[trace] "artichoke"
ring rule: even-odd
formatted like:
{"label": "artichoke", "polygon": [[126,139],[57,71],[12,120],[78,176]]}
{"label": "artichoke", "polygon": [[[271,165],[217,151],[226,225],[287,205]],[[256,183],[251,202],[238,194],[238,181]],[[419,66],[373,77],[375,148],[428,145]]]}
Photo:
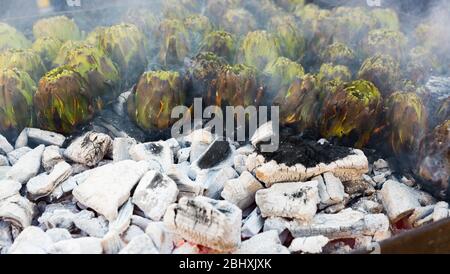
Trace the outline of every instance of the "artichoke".
{"label": "artichoke", "polygon": [[146,8],[142,8],[132,7],[134,8],[129,8],[121,20],[125,23],[132,24],[138,27],[140,31],[144,33],[148,38],[152,38],[157,37],[157,30],[161,20],[153,11]]}
{"label": "artichoke", "polygon": [[255,19],[251,13],[243,8],[237,9],[231,9],[227,10],[222,19],[221,23],[221,27],[226,31],[240,36],[245,35],[249,32],[257,29],[257,23]]}
{"label": "artichoke", "polygon": [[320,52],[320,58],[323,63],[331,63],[335,65],[342,65],[350,67],[348,68],[353,68],[357,62],[356,61],[356,56],[353,50],[343,43],[335,42],[326,47],[323,51]]}
{"label": "artichoke", "polygon": [[294,79],[292,83],[286,91],[279,93],[277,97],[274,101],[274,105],[279,105],[280,109],[280,123],[286,125],[295,125],[298,129],[302,131],[306,129],[313,129],[317,128],[317,118],[320,113],[323,96],[319,86],[319,83],[316,76],[311,74],[307,74],[302,77]]}
{"label": "artichoke", "polygon": [[[64,43],[63,43],[58,52],[56,56],[53,61],[53,67],[55,67],[63,65],[66,57],[70,51],[84,44],[82,41],[68,41]],[[87,43],[90,44],[92,43]]]}
{"label": "artichoke", "polygon": [[398,60],[402,60],[407,43],[407,39],[405,35],[399,31],[392,30],[388,29],[376,29],[369,32],[364,42],[363,47],[366,56],[372,56],[378,54],[388,54],[397,59]]}
{"label": "artichoke", "polygon": [[32,110],[33,96],[36,91],[36,87],[35,83],[27,73],[14,69],[5,69],[0,71],[0,132],[4,133],[8,131],[16,131],[16,133],[20,132],[24,127],[32,126],[33,108]]}
{"label": "artichoke", "polygon": [[272,17],[281,15],[285,13],[283,9],[276,5],[273,1],[274,0],[247,0],[243,1],[244,7],[254,15],[257,21],[259,26],[263,27],[267,24],[267,19]]}
{"label": "artichoke", "polygon": [[185,58],[190,54],[191,48],[191,44],[188,30],[184,26],[183,22],[175,19],[164,19],[160,25],[159,30],[161,37],[161,41],[159,56],[159,61],[161,65],[168,66],[177,65],[183,64]]}
{"label": "artichoke", "polygon": [[284,93],[291,84],[295,79],[303,77],[304,73],[303,67],[299,64],[287,58],[283,57],[279,57],[267,65],[263,72],[267,79],[267,89],[270,97],[280,93]]}
{"label": "artichoke", "polygon": [[201,52],[192,60],[186,70],[186,79],[188,95],[186,101],[186,105],[191,105],[194,98],[203,98],[203,103],[207,106],[216,104],[216,86],[215,86],[218,73],[227,63],[224,59],[210,52]]}
{"label": "artichoke", "polygon": [[87,82],[79,73],[66,66],[62,66],[54,69],[49,72],[40,80],[38,89],[34,97],[34,103],[37,120],[38,125],[43,129],[59,132],[65,134],[69,134],[73,132],[77,126],[86,122],[91,119],[95,110],[93,97]]}
{"label": "artichoke", "polygon": [[146,130],[161,129],[165,129],[172,125],[171,112],[174,107],[183,104],[183,82],[179,73],[170,71],[150,71],[144,73],[141,77],[137,85],[136,89],[128,99],[128,111],[131,118],[136,122],[138,126]]}
{"label": "artichoke", "polygon": [[295,10],[296,8],[303,7],[305,4],[305,0],[274,0],[274,1],[277,5],[281,7],[285,10],[291,12]]}
{"label": "artichoke", "polygon": [[434,117],[436,118],[436,122],[439,123],[441,123],[446,120],[450,117],[450,96],[446,98],[445,98],[440,105],[436,111]]}
{"label": "artichoke", "polygon": [[318,76],[319,82],[323,83],[329,81],[335,80],[338,81],[347,82],[351,80],[352,76],[352,74],[349,68],[345,66],[341,65],[334,65],[330,63],[324,63],[320,68],[320,70]]}
{"label": "artichoke", "polygon": [[122,77],[127,81],[125,84],[135,83],[139,76],[145,69],[147,65],[147,53],[146,48],[147,48],[145,36],[135,25],[127,24],[119,24],[121,25],[116,25],[109,28],[104,31],[100,40],[100,45],[103,50],[117,66]]}
{"label": "artichoke", "polygon": [[376,28],[384,28],[396,31],[400,31],[400,24],[399,19],[397,14],[393,9],[385,8],[376,8],[371,11],[371,16],[376,19]]}
{"label": "artichoke", "polygon": [[235,39],[233,35],[227,32],[221,31],[213,31],[208,34],[204,39],[200,48],[200,51],[208,52],[212,52],[218,56],[225,58],[230,64],[234,59],[236,48],[236,43]]}
{"label": "artichoke", "polygon": [[406,73],[410,79],[416,83],[422,84],[426,82],[431,75],[435,72],[439,70],[439,66],[438,64],[437,57],[432,53],[422,47],[418,47],[411,49],[408,56],[408,60],[406,66]]}
{"label": "artichoke", "polygon": [[87,45],[82,45],[68,52],[64,63],[80,74],[86,81],[89,85],[94,97],[102,97],[108,100],[114,98],[115,92],[118,84],[120,80],[119,73],[117,69],[109,57],[106,56],[101,50],[96,47],[86,44]]}
{"label": "artichoke", "polygon": [[[85,43],[98,47],[101,47],[100,41],[103,34],[108,28],[106,27],[97,27],[89,33],[84,41],[85,41]],[[71,42],[69,41],[64,44]]]}
{"label": "artichoke", "polygon": [[194,15],[187,17],[184,21],[184,23],[185,27],[189,34],[191,42],[191,48],[195,50],[192,51],[196,52],[195,48],[196,49],[198,49],[205,36],[212,30],[212,25],[208,18],[208,17],[201,15]]}
{"label": "artichoke", "polygon": [[344,85],[333,92],[326,95],[324,101],[321,112],[322,116],[320,120],[320,132],[325,138],[336,137],[347,137],[348,141],[353,143],[356,147],[360,148],[367,144],[376,125],[377,117],[380,111],[381,105],[381,95],[377,88],[370,82],[363,80],[357,80]]}
{"label": "artichoke", "polygon": [[398,154],[406,152],[411,152],[417,150],[421,139],[427,126],[427,116],[425,108],[420,97],[416,93],[410,92],[396,92],[387,98],[385,104],[386,112],[385,116],[387,139],[393,151]]}
{"label": "artichoke", "polygon": [[37,39],[32,46],[32,50],[38,54],[41,58],[44,64],[47,69],[51,69],[53,65],[53,62],[58,54],[61,47],[63,43],[58,39],[51,37],[42,37],[38,39]]}
{"label": "artichoke", "polygon": [[14,28],[5,23],[0,22],[0,52],[1,52],[7,49],[25,49],[30,47],[31,43],[24,35]]}
{"label": "artichoke", "polygon": [[306,46],[306,42],[305,38],[298,25],[294,16],[286,15],[288,16],[277,16],[271,18],[268,24],[268,31],[277,37],[280,42],[282,55],[292,60],[299,60],[303,57]]}
{"label": "artichoke", "polygon": [[366,59],[362,65],[358,73],[358,78],[370,81],[385,95],[391,94],[400,78],[401,74],[400,69],[400,65],[395,59],[388,55],[376,55],[376,56]]}
{"label": "artichoke", "polygon": [[431,185],[435,191],[440,197],[449,199],[450,195],[449,183],[450,175],[450,155],[449,151],[450,147],[450,120],[447,120],[438,126],[429,134],[425,137],[421,143],[420,148],[418,169],[420,177]]}
{"label": "artichoke", "polygon": [[10,49],[0,54],[0,68],[16,68],[24,72],[28,73],[35,82],[39,81],[40,77],[44,74],[46,70],[44,65],[39,55],[33,51],[28,49],[27,50],[17,49]]}
{"label": "artichoke", "polygon": [[164,18],[182,20],[187,17],[194,14],[199,8],[200,3],[198,3],[202,1],[182,0],[166,0],[162,1],[162,13]]}
{"label": "artichoke", "polygon": [[41,19],[36,22],[33,27],[33,34],[36,39],[43,37],[52,37],[60,40],[64,42],[70,40],[81,40],[81,33],[78,27],[74,21],[70,19],[65,16],[56,16],[53,17]]}
{"label": "artichoke", "polygon": [[245,107],[253,105],[259,105],[260,101],[262,98],[262,88],[259,84],[257,77],[257,72],[254,68],[241,64],[232,66],[228,65],[223,67],[218,75],[216,85],[216,106],[241,106]]}
{"label": "artichoke", "polygon": [[259,70],[263,70],[268,63],[272,62],[278,58],[281,54],[281,50],[279,40],[275,36],[271,34],[266,31],[255,31],[247,34],[243,41],[238,53],[237,62],[240,63],[255,67]]}

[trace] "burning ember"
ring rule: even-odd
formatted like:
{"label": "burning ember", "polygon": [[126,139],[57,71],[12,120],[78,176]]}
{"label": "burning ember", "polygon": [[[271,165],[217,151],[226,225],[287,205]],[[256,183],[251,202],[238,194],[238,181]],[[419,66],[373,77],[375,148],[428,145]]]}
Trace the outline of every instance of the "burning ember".
{"label": "burning ember", "polygon": [[[435,5],[420,11],[420,20],[404,14],[400,7],[332,6],[307,1],[273,0],[195,0],[165,1],[153,0],[118,8],[104,7],[112,13],[107,15],[64,12],[32,19],[20,24],[6,15],[0,25],[0,254],[33,253],[178,254],[200,253],[278,254],[368,252],[392,237],[449,218],[450,179],[450,37],[445,26],[450,23],[440,12],[450,7],[443,1],[435,1]],[[230,109],[243,109],[243,114],[228,115]],[[206,109],[203,117],[198,118],[198,107]],[[242,131],[248,135],[242,140],[236,140]],[[278,110],[263,117],[267,108]],[[173,130],[182,124],[182,134]],[[269,143],[276,151],[265,150]]]}

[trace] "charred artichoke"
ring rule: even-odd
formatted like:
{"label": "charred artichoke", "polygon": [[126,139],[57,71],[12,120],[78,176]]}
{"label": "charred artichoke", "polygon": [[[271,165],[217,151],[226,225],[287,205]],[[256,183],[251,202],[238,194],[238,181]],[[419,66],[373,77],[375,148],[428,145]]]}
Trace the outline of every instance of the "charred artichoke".
{"label": "charred artichoke", "polygon": [[52,37],[60,40],[64,42],[68,40],[81,40],[81,33],[78,27],[74,21],[70,19],[65,16],[56,16],[53,17],[41,19],[36,22],[33,27],[33,34],[36,39],[43,37]]}
{"label": "charred artichoke", "polygon": [[237,35],[245,35],[249,32],[257,29],[257,23],[255,19],[251,13],[243,8],[237,9],[231,9],[227,10],[223,17],[221,22],[221,26],[224,30]]}
{"label": "charred artichoke", "polygon": [[401,75],[399,63],[395,59],[388,55],[376,55],[376,56],[366,59],[362,65],[358,73],[358,78],[370,81],[381,91],[383,95],[387,95],[391,94],[394,90],[398,81],[399,81]]}
{"label": "charred artichoke", "polygon": [[385,119],[386,123],[386,127],[387,139],[393,151],[398,154],[408,152],[417,151],[421,139],[427,126],[427,116],[425,108],[419,96],[412,92],[405,93],[403,92],[396,92],[386,99],[385,105],[386,111]]}
{"label": "charred artichoke", "polygon": [[434,54],[422,47],[417,47],[412,49],[411,49],[408,56],[408,60],[406,66],[406,73],[410,79],[416,83],[421,84],[425,83],[428,79],[434,72],[439,71],[439,68],[437,58]]}
{"label": "charred artichoke", "polygon": [[38,124],[41,128],[66,134],[72,133],[75,127],[89,120],[92,116],[95,110],[93,105],[94,99],[87,83],[83,77],[77,72],[68,67],[63,66],[56,68],[49,72],[40,80],[38,90],[34,97],[34,103]]}
{"label": "charred artichoke", "polygon": [[288,11],[294,11],[296,8],[303,7],[305,3],[305,0],[275,0],[274,2],[285,10]]}
{"label": "charred artichoke", "polygon": [[295,17],[287,15],[288,16],[278,16],[271,18],[268,24],[268,29],[271,33],[277,37],[280,42],[282,55],[292,60],[299,60],[303,57],[306,46],[306,41],[303,34],[296,21]]}
{"label": "charred artichoke", "polygon": [[58,52],[56,56],[53,61],[53,67],[55,67],[63,65],[66,57],[70,51],[84,44],[82,41],[68,41],[64,43],[63,43]]}
{"label": "charred artichoke", "polygon": [[338,81],[347,82],[351,80],[352,76],[352,74],[349,68],[345,66],[341,65],[335,65],[328,63],[324,63],[320,68],[319,75],[318,73],[318,78],[321,83],[334,80]]}
{"label": "charred artichoke", "polygon": [[345,85],[326,95],[321,112],[322,116],[320,120],[320,129],[321,133],[325,138],[336,137],[348,137],[348,141],[353,143],[358,148],[362,147],[367,143],[371,136],[372,132],[376,125],[377,117],[380,111],[381,105],[381,95],[377,88],[370,82],[363,80],[357,80]]}
{"label": "charred artichoke", "polygon": [[30,50],[14,49],[10,49],[0,54],[0,68],[16,68],[24,72],[28,73],[35,82],[39,81],[40,77],[44,74],[46,70],[44,65],[39,55],[34,52],[35,51]]}
{"label": "charred artichoke", "polygon": [[184,20],[184,24],[186,29],[189,33],[192,51],[196,52],[204,38],[212,29],[213,28],[211,23],[208,18],[208,17],[201,15],[193,15],[188,17]]}
{"label": "charred artichoke", "polygon": [[386,54],[390,55],[398,60],[402,60],[407,43],[407,39],[405,35],[399,31],[392,30],[388,29],[376,29],[369,32],[364,42],[363,46],[366,56],[372,56],[378,54]]}
{"label": "charred artichoke", "polygon": [[331,44],[324,49],[320,54],[320,58],[323,63],[331,63],[335,65],[342,65],[347,66],[352,69],[356,63],[356,56],[353,50],[343,43],[336,42]]}
{"label": "charred artichoke", "polygon": [[14,28],[5,23],[0,22],[0,52],[1,52],[7,49],[25,49],[30,47],[31,43],[24,35]]}
{"label": "charred artichoke", "polygon": [[181,77],[178,72],[166,71],[150,71],[144,73],[141,77],[134,92],[128,99],[128,112],[131,118],[136,122],[138,126],[146,130],[159,129],[165,129],[172,125],[171,112],[174,107],[183,103],[183,82]]}
{"label": "charred artichoke", "polygon": [[278,58],[281,54],[281,50],[279,40],[273,35],[265,31],[255,31],[247,34],[243,41],[238,53],[237,59],[238,63],[242,63],[256,68],[259,70],[263,70],[268,63],[272,62]]}
{"label": "charred artichoke", "polygon": [[385,8],[376,8],[378,9],[373,9],[371,12],[371,16],[376,19],[376,28],[384,28],[396,31],[400,31],[400,24],[399,19],[397,14],[393,9]]}
{"label": "charred artichoke", "polygon": [[119,24],[121,25],[116,25],[109,28],[104,31],[100,40],[100,45],[103,50],[117,66],[123,79],[127,79],[125,85],[134,84],[139,77],[139,76],[145,69],[147,65],[147,54],[146,50],[147,48],[145,36],[135,25],[127,24]]}
{"label": "charred artichoke", "polygon": [[33,96],[36,91],[36,87],[35,83],[27,73],[14,69],[5,69],[0,71],[0,132],[4,133],[11,130],[16,131],[16,133],[20,132],[24,127],[32,126],[32,122],[33,110],[32,111]]}
{"label": "charred artichoke", "polygon": [[259,85],[257,77],[257,71],[252,67],[240,64],[232,66],[228,65],[223,67],[219,73],[217,78],[216,95],[216,106],[241,106],[246,107],[252,105],[258,105],[262,97],[262,87]]}
{"label": "charred artichoke", "polygon": [[211,52],[219,56],[224,58],[231,63],[234,59],[236,48],[236,43],[235,39],[233,35],[227,32],[221,31],[213,31],[208,34],[203,41],[201,46],[200,51],[207,52]]}
{"label": "charred artichoke", "polygon": [[32,50],[38,54],[41,58],[44,64],[47,69],[51,69],[53,65],[53,62],[58,54],[61,47],[63,43],[58,39],[51,37],[42,37],[38,39],[37,39],[32,46]]}
{"label": "charred artichoke", "polygon": [[191,44],[188,30],[184,26],[183,22],[175,19],[164,19],[160,25],[159,30],[161,37],[161,42],[159,54],[159,61],[161,65],[168,66],[177,65],[183,64],[184,58],[188,57],[190,53],[191,49]]}
{"label": "charred artichoke", "polygon": [[279,57],[274,61],[268,64],[264,70],[264,74],[267,78],[267,90],[269,94],[268,96],[273,99],[274,95],[281,93],[286,92],[287,89],[295,79],[300,78],[304,75],[304,71],[303,67],[299,64],[287,58],[283,57]]}

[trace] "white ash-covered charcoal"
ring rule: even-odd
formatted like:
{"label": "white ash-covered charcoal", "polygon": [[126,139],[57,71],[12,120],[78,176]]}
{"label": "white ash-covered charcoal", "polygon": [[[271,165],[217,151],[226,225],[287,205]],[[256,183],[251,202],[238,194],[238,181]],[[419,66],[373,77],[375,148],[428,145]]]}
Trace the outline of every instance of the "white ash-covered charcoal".
{"label": "white ash-covered charcoal", "polygon": [[419,202],[417,197],[411,188],[397,181],[390,180],[385,182],[380,192],[381,200],[389,218],[392,223],[394,223],[407,216],[411,214],[414,210],[416,208],[421,206]]}
{"label": "white ash-covered charcoal", "polygon": [[188,242],[184,242],[181,244],[176,246],[173,251],[172,254],[176,254],[180,255],[181,254],[185,255],[200,254],[200,249],[198,245],[192,244]]}
{"label": "white ash-covered charcoal", "polygon": [[177,184],[168,176],[157,171],[151,170],[144,175],[136,187],[132,200],[135,205],[144,212],[145,216],[155,221],[159,221],[163,217],[167,207],[177,201],[178,191]]}
{"label": "white ash-covered charcoal", "polygon": [[59,163],[64,161],[64,158],[61,152],[61,149],[57,146],[51,145],[53,146],[47,146],[44,150],[42,157],[42,167],[43,167],[45,171],[49,172]]}
{"label": "white ash-covered charcoal", "polygon": [[0,180],[5,180],[6,178],[6,176],[9,171],[12,167],[10,166],[0,166]]}
{"label": "white ash-covered charcoal", "polygon": [[0,166],[9,166],[10,164],[8,159],[7,156],[1,155],[0,153]]}
{"label": "white ash-covered charcoal", "polygon": [[10,223],[0,220],[0,256],[1,254],[5,254],[8,252],[7,251],[12,244],[14,240],[12,236]]}
{"label": "white ash-covered charcoal", "polygon": [[32,142],[36,144],[42,144],[48,146],[54,145],[59,147],[63,146],[64,143],[66,139],[62,134],[57,133],[40,129],[36,128],[27,128],[26,131],[28,139],[28,142]]}
{"label": "white ash-covered charcoal", "polygon": [[449,217],[449,207],[448,203],[442,201],[435,204],[434,209],[432,216],[433,220],[433,222],[437,222],[438,221],[446,218]]}
{"label": "white ash-covered charcoal", "polygon": [[212,142],[209,146],[204,153],[200,155],[198,159],[193,162],[191,157],[191,169],[188,175],[194,180],[200,172],[207,170],[220,170],[226,167],[231,167],[233,164],[233,160],[235,148],[227,141],[219,138]]}
{"label": "white ash-covered charcoal", "polygon": [[102,215],[95,217],[94,212],[87,210],[83,210],[74,215],[73,223],[77,228],[85,233],[89,236],[94,237],[101,238],[107,233],[108,229],[108,224],[106,220]]}
{"label": "white ash-covered charcoal", "polygon": [[48,253],[51,254],[103,254],[103,251],[101,243],[101,239],[93,237],[80,237],[82,238],[77,238],[60,241],[55,243],[49,248]]}
{"label": "white ash-covered charcoal", "polygon": [[33,226],[29,226],[22,231],[16,239],[8,251],[8,254],[47,254],[54,243],[53,242],[49,235],[46,234],[43,230],[38,227]]}
{"label": "white ash-covered charcoal", "polygon": [[169,147],[172,151],[173,155],[177,155],[177,152],[181,149],[181,145],[176,138],[170,138],[165,141],[169,146]]}
{"label": "white ash-covered charcoal", "polygon": [[437,202],[436,198],[434,197],[430,194],[424,191],[414,188],[410,187],[410,188],[418,198],[419,202],[422,206],[433,205],[431,204],[436,204]]}
{"label": "white ash-covered charcoal", "polygon": [[180,164],[172,165],[167,172],[167,176],[171,178],[176,184],[179,192],[178,199],[182,197],[193,197],[203,195],[205,188],[200,182],[193,181],[189,178],[188,173],[190,166],[187,161]]}
{"label": "white ash-covered charcoal", "polygon": [[135,225],[132,225],[127,228],[127,230],[123,233],[122,237],[121,237],[124,242],[124,243],[128,244],[131,240],[138,236],[142,235],[145,233],[142,229]]}
{"label": "white ash-covered charcoal", "polygon": [[246,162],[246,161],[248,157],[247,155],[240,154],[236,154],[233,159],[233,167],[237,172],[239,175],[247,171]]}
{"label": "white ash-covered charcoal", "polygon": [[253,153],[249,155],[248,156],[246,159],[246,163],[245,163],[247,171],[252,172],[250,173],[255,173],[255,169],[261,166],[265,163],[265,159],[264,156],[261,155],[256,153]]}
{"label": "white ash-covered charcoal", "polygon": [[378,175],[382,174],[391,173],[390,170],[389,163],[383,159],[379,159],[373,163],[373,172],[375,176]]}
{"label": "white ash-covered charcoal", "polygon": [[117,216],[114,220],[109,222],[108,231],[101,241],[104,253],[109,254],[117,254],[125,245],[125,244],[120,236],[125,232],[130,225],[132,221],[134,206],[130,198],[125,204],[121,207]]}
{"label": "white ash-covered charcoal", "polygon": [[373,195],[376,191],[374,185],[368,182],[364,179],[358,179],[360,180],[356,180],[343,182],[344,188],[345,193],[346,193],[352,198],[354,198],[364,196],[369,196]]}
{"label": "white ash-covered charcoal", "polygon": [[316,236],[306,237],[301,237],[293,239],[289,247],[290,252],[295,253],[300,253],[317,254],[322,253],[322,249],[327,243],[328,245],[329,240],[328,238],[321,235]]}
{"label": "white ash-covered charcoal", "polygon": [[236,205],[243,210],[247,208],[255,202],[255,195],[257,191],[263,188],[262,184],[254,178],[252,174],[246,171],[245,171],[236,179],[232,179],[225,182],[221,196],[226,200]]}
{"label": "white ash-covered charcoal", "polygon": [[134,145],[130,148],[129,152],[132,160],[139,161],[144,161],[149,162],[152,168],[160,171],[161,172],[166,172],[171,166],[174,162],[174,155],[169,143],[162,141],[152,142]]}
{"label": "white ash-covered charcoal", "polygon": [[260,126],[254,133],[250,140],[250,141],[254,147],[263,142],[265,142],[270,141],[270,140],[274,135],[273,125],[272,121],[269,121]]}
{"label": "white ash-covered charcoal", "polygon": [[119,253],[120,254],[159,254],[159,253],[152,239],[146,234],[142,234],[132,239]]}
{"label": "white ash-covered charcoal", "polygon": [[318,188],[320,199],[321,207],[325,207],[330,205],[334,205],[343,202],[345,194],[344,187],[341,181],[332,174],[328,172],[318,176],[312,178],[311,180],[318,182]]}
{"label": "white ash-covered charcoal", "polygon": [[318,185],[317,181],[312,181],[308,182],[274,184],[271,188],[266,189],[262,189],[256,192],[256,198],[255,196],[256,203],[260,209],[263,217],[279,217],[294,218],[307,221],[311,220],[317,211],[317,206],[320,201],[318,190]]}
{"label": "white ash-covered charcoal", "polygon": [[178,142],[184,147],[188,146],[191,148],[190,155],[190,161],[193,162],[199,158],[206,150],[214,140],[214,136],[209,130],[205,129],[198,129],[193,131],[189,134],[178,139]]}
{"label": "white ash-covered charcoal", "polygon": [[179,149],[176,155],[178,165],[179,164],[188,161],[190,156],[191,151],[191,147],[185,147],[187,148],[183,148]]}
{"label": "white ash-covered charcoal", "polygon": [[240,155],[249,156],[249,155],[254,153],[255,151],[255,147],[249,144],[240,147],[236,149],[236,153]]}
{"label": "white ash-covered charcoal", "polygon": [[71,175],[72,171],[72,166],[63,161],[55,165],[53,169],[49,174],[43,173],[40,175],[29,180],[27,184],[26,184],[28,196],[33,200],[36,200],[43,197],[50,195],[57,186],[64,181]]}
{"label": "white ash-covered charcoal", "polygon": [[197,177],[195,181],[203,186],[205,190],[203,194],[205,196],[214,199],[219,199],[222,191],[226,182],[231,179],[237,178],[239,176],[237,172],[230,166],[225,166],[224,168],[217,170],[207,169],[203,169],[198,172],[196,177]]}
{"label": "white ash-covered charcoal", "polygon": [[7,154],[12,151],[14,150],[14,148],[4,136],[0,134],[0,154]]}
{"label": "white ash-covered charcoal", "polygon": [[137,144],[137,142],[135,139],[128,137],[121,138],[119,137],[120,138],[115,138],[113,141],[113,157],[112,157],[114,162],[118,162],[131,159],[131,156],[129,152],[132,146]]}
{"label": "white ash-covered charcoal", "polygon": [[261,231],[264,226],[264,220],[258,207],[257,207],[243,220],[243,224],[241,230],[241,234],[242,238],[250,238],[256,235]]}
{"label": "white ash-covered charcoal", "polygon": [[109,166],[103,166],[93,169],[89,169],[85,171],[70,177],[66,180],[57,186],[50,195],[51,200],[55,200],[59,199],[66,194],[71,192],[75,187],[81,184],[86,181],[86,180],[93,172],[103,170],[103,169],[107,170]]}
{"label": "white ash-covered charcoal", "polygon": [[346,209],[336,214],[328,214],[320,213],[316,214],[312,220],[308,222],[293,219],[292,221],[279,217],[269,218],[266,222],[264,230],[272,229],[276,226],[278,231],[283,230],[287,228],[294,237],[306,237],[322,235],[330,239],[353,238],[363,235],[371,236],[376,233],[388,231],[389,229],[389,219],[383,214],[369,214],[365,215],[364,213],[350,209]]}
{"label": "white ash-covered charcoal", "polygon": [[45,146],[41,145],[22,156],[12,167],[7,174],[7,178],[17,181],[23,184],[33,177],[37,175],[40,169],[42,156]]}
{"label": "white ash-covered charcoal", "polygon": [[348,202],[348,198],[345,198],[344,201],[341,202],[333,205],[331,205],[327,207],[322,211],[323,213],[334,214],[339,212],[345,209]]}
{"label": "white ash-covered charcoal", "polygon": [[365,197],[363,197],[357,201],[352,205],[352,209],[368,214],[374,214],[381,213],[383,210],[383,205],[373,199]]}
{"label": "white ash-covered charcoal", "polygon": [[148,162],[143,161],[139,162],[128,160],[104,166],[100,169],[91,173],[89,177],[85,180],[83,184],[79,185],[74,188],[72,193],[77,201],[83,205],[90,208],[103,215],[110,221],[114,220],[117,216],[119,207],[130,197],[130,192],[148,170],[149,166]]}
{"label": "white ash-covered charcoal", "polygon": [[147,227],[145,231],[145,234],[149,236],[152,240],[154,244],[154,245],[160,254],[171,254],[174,248],[174,234],[169,231],[164,223],[165,222],[151,222]]}
{"label": "white ash-covered charcoal", "polygon": [[64,156],[74,162],[82,164],[91,167],[96,166],[104,157],[111,149],[112,143],[112,139],[108,135],[91,131],[86,133],[82,136],[75,139],[67,148],[64,152]]}
{"label": "white ash-covered charcoal", "polygon": [[272,231],[268,231],[258,234],[247,240],[243,241],[239,249],[233,254],[290,254],[289,249],[282,245],[277,231],[273,230]]}
{"label": "white ash-covered charcoal", "polygon": [[130,95],[131,95],[133,91],[131,90],[129,90],[122,93],[118,96],[113,104],[113,109],[116,114],[120,116],[122,116],[127,115],[126,104]]}
{"label": "white ash-covered charcoal", "polygon": [[261,181],[265,183],[266,187],[269,187],[274,184],[278,183],[298,181],[305,181],[311,178],[327,172],[331,172],[342,181],[348,181],[360,179],[362,175],[368,171],[368,161],[362,150],[355,149],[350,152],[350,155],[327,164],[325,163],[320,163],[312,167],[306,167],[302,164],[296,164],[292,166],[289,166],[283,163],[279,164],[273,160],[265,163],[256,168],[255,171],[256,177]]}
{"label": "white ash-covered charcoal", "polygon": [[20,195],[19,192],[21,185],[20,183],[10,180],[4,180],[0,182],[0,220],[6,221],[11,223],[12,225],[21,230],[31,225],[32,219],[35,213],[35,205],[25,198]]}
{"label": "white ash-covered charcoal", "polygon": [[72,239],[72,235],[70,233],[67,229],[59,228],[51,228],[53,229],[49,229],[46,231],[45,232],[52,240],[55,243],[60,241]]}
{"label": "white ash-covered charcoal", "polygon": [[70,231],[75,227],[73,221],[77,212],[79,212],[77,208],[71,204],[63,203],[58,203],[56,204],[50,204],[45,207],[45,210],[42,214],[37,220],[41,228],[47,230],[53,228],[62,228],[66,229]]}
{"label": "white ash-covered charcoal", "polygon": [[242,211],[234,205],[226,201],[220,201],[211,199],[206,197],[199,196],[191,199],[185,197],[181,198],[178,204],[171,205],[166,212],[164,218],[164,222],[169,229],[180,235],[187,240],[223,252],[235,251],[241,243],[241,227]]}
{"label": "white ash-covered charcoal", "polygon": [[139,227],[143,230],[145,231],[146,227],[151,223],[154,222],[149,219],[136,215],[132,215],[131,218],[131,224]]}
{"label": "white ash-covered charcoal", "polygon": [[22,147],[12,151],[7,154],[8,159],[11,165],[13,165],[23,156],[33,150],[29,147]]}
{"label": "white ash-covered charcoal", "polygon": [[433,221],[433,214],[435,205],[430,205],[426,206],[420,207],[414,209],[413,213],[409,216],[407,221],[410,226],[413,227],[418,227],[424,224],[429,223]]}
{"label": "white ash-covered charcoal", "polygon": [[16,149],[23,147],[29,146],[28,145],[28,135],[27,128],[26,128],[21,131],[21,132],[18,136],[15,142],[14,147]]}

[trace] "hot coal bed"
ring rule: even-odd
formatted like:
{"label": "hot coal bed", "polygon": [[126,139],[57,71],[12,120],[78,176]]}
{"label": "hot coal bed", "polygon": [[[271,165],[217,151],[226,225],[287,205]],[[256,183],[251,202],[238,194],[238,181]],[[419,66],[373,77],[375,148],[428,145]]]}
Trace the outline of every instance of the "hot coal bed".
{"label": "hot coal bed", "polygon": [[[372,250],[379,243],[449,218],[450,128],[449,112],[450,92],[450,38],[447,29],[449,4],[444,1],[383,1],[383,7],[368,6],[364,1],[315,1],[291,0],[172,0],[168,1],[133,1],[126,4],[81,1],[81,7],[44,15],[28,9],[26,19],[5,8],[0,28],[0,253],[101,253],[112,254],[281,253],[348,253]],[[224,138],[221,130],[206,127],[211,120],[192,121],[186,118],[195,113],[194,98],[202,98],[202,107],[217,105],[219,110],[232,106],[279,106],[279,130],[269,115],[245,141]],[[172,136],[172,126],[178,122],[170,114],[176,106],[185,106],[185,117],[193,129],[181,136]],[[275,138],[279,140],[276,152],[268,152],[262,148]],[[249,125],[253,119],[247,118],[235,130]]]}

